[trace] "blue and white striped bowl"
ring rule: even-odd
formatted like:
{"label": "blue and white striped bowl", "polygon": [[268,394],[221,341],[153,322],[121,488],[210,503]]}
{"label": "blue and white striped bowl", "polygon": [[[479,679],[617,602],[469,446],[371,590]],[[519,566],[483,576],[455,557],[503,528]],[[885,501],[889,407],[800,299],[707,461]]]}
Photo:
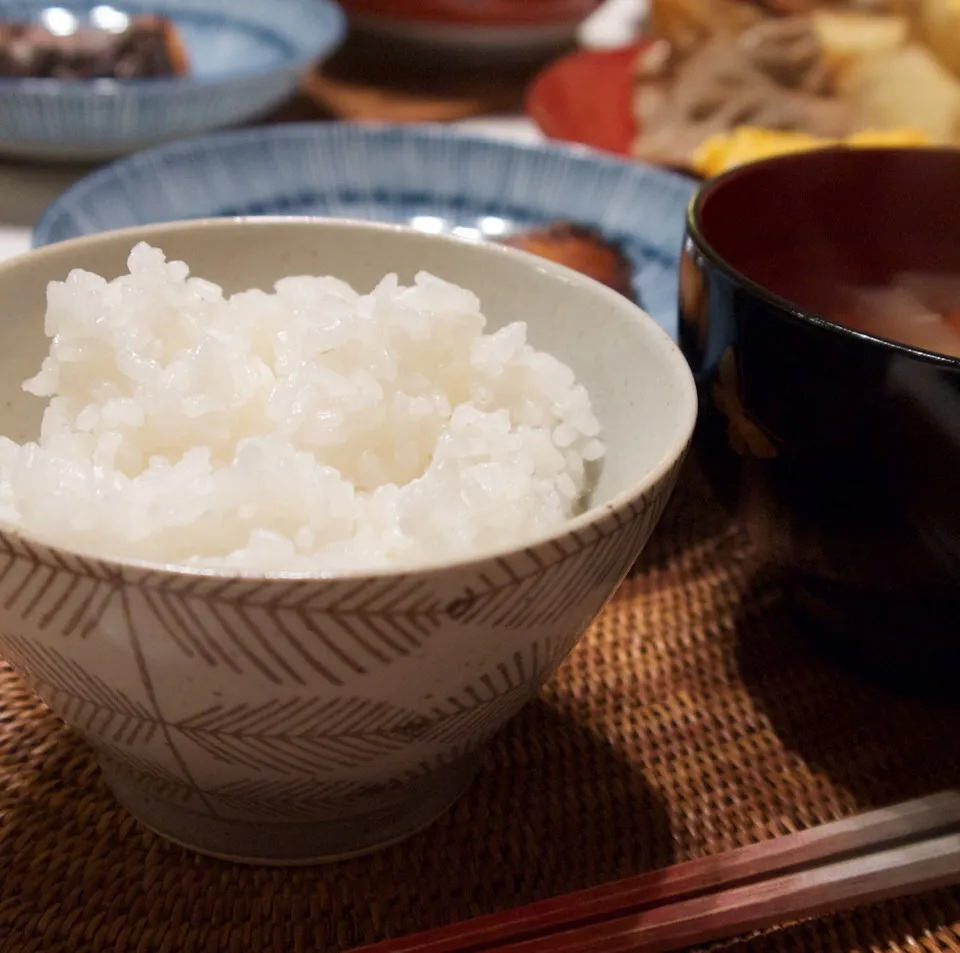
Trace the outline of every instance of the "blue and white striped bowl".
{"label": "blue and white striped bowl", "polygon": [[[240,123],[269,112],[292,94],[305,71],[339,45],[345,30],[343,14],[331,0],[110,0],[126,14],[154,13],[171,19],[178,28],[190,59],[191,74],[184,78],[134,81],[80,81],[0,79],[0,153],[10,156],[57,159],[101,159]],[[103,0],[0,0],[0,20],[35,20],[52,7],[64,9],[84,21]]]}
{"label": "blue and white striped bowl", "polygon": [[678,268],[686,206],[694,188],[692,180],[664,170],[602,156],[583,149],[519,145],[464,135],[448,127],[355,125],[320,123],[239,131],[168,145],[124,159],[87,177],[65,192],[46,212],[33,235],[38,246],[100,231],[190,218],[271,215],[314,215],[409,224],[424,231],[451,232],[470,239],[495,238],[518,229],[558,220],[570,220],[598,228],[604,235],[621,243],[633,266],[635,288],[644,306],[665,329],[676,337]]}

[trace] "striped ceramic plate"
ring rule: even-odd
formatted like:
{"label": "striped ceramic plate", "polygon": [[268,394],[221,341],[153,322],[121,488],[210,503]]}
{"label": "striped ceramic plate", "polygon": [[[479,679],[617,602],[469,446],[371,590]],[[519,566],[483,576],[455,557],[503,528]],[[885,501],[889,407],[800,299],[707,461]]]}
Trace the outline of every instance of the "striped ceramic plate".
{"label": "striped ceramic plate", "polygon": [[607,237],[620,242],[632,263],[635,289],[644,306],[665,329],[676,335],[677,268],[684,229],[684,214],[694,183],[677,174],[576,149],[519,145],[463,135],[446,127],[366,126],[326,123],[282,126],[223,134],[165,146],[122,160],[78,182],[49,208],[35,232],[35,244],[45,244],[96,231],[189,218],[218,216],[313,215],[404,223],[426,231],[453,232],[467,239],[493,239],[525,227],[560,219],[597,227]]}

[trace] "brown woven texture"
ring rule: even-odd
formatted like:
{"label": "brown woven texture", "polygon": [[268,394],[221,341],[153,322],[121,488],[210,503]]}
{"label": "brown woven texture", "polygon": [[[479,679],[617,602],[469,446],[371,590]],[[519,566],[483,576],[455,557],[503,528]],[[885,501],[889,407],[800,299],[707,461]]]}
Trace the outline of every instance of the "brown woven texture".
{"label": "brown woven texture", "polygon": [[[960,715],[889,696],[837,672],[786,632],[776,589],[759,578],[742,532],[712,505],[696,473],[689,474],[641,566],[545,691],[494,743],[475,787],[439,824],[404,844],[366,859],[300,870],[249,869],[193,856],[144,831],[112,801],[86,746],[31,696],[16,676],[0,665],[0,951],[177,951],[333,951],[517,905],[794,830],[960,783]],[[714,946],[746,953],[798,950],[960,952],[960,891],[944,891]]]}

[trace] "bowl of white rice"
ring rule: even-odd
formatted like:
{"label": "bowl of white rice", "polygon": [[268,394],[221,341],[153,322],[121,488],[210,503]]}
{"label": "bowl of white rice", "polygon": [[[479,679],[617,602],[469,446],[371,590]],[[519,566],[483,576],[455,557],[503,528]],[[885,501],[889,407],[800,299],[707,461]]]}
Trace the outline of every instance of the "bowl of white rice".
{"label": "bowl of white rice", "polygon": [[490,738],[540,690],[635,562],[668,500],[692,433],[697,407],[692,377],[677,347],[637,306],[596,282],[527,254],[384,225],[305,219],[218,220],[152,226],[79,238],[0,264],[0,299],[5,303],[0,351],[0,652],[46,703],[97,750],[105,779],[120,802],[146,826],[199,852],[258,863],[307,863],[366,852],[410,835],[442,814],[471,782]]}

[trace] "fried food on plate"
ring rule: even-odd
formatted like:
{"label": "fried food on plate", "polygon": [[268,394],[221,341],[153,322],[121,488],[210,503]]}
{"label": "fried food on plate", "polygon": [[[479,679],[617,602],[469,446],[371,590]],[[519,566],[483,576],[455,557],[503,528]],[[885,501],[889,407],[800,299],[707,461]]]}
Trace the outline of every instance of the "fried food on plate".
{"label": "fried food on plate", "polygon": [[960,136],[960,81],[925,48],[917,44],[910,44],[889,54],[861,59],[845,73],[841,82],[842,93],[858,112],[864,125],[879,128],[894,128],[908,124],[921,130],[934,142],[944,144],[956,142]]}
{"label": "fried food on plate", "polygon": [[820,137],[839,138],[856,128],[856,114],[849,104],[833,95],[833,77],[825,65],[815,30],[806,16],[763,19],[736,35],[717,34],[686,59],[668,58],[655,44],[643,52],[638,67],[643,77],[636,88],[635,106],[638,128],[633,154],[646,161],[683,168],[688,166],[693,151],[711,136],[722,135],[742,125],[779,130],[801,132]]}
{"label": "fried food on plate", "polygon": [[960,2],[956,0],[919,0],[919,24],[921,36],[924,42],[946,67],[950,69],[955,75],[960,76]]}
{"label": "fried food on plate", "polygon": [[606,238],[594,230],[583,225],[570,222],[555,222],[545,227],[514,235],[504,240],[505,244],[534,254],[570,268],[595,279],[634,300],[631,264],[618,244]]}
{"label": "fried food on plate", "polygon": [[636,135],[632,151],[639,159],[709,175],[752,158],[836,144],[915,145],[960,143],[960,0],[653,0],[649,28],[653,42],[642,47],[636,61],[634,108]]}

